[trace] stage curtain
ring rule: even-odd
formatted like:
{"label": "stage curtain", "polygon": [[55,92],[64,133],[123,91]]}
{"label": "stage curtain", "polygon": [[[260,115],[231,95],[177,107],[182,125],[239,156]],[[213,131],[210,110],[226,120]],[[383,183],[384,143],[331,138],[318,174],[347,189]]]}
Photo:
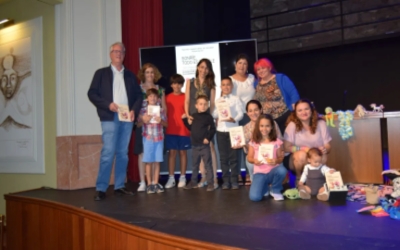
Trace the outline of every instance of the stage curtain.
{"label": "stage curtain", "polygon": [[[163,25],[162,4],[162,0],[121,0],[121,10],[122,32],[122,41],[125,45],[126,49],[126,54],[124,63],[125,67],[131,70],[136,74],[140,68],[139,48],[144,47],[159,46],[163,45]],[[133,151],[135,140],[135,134],[132,133],[131,141],[129,147],[128,180],[133,181],[139,181],[138,167],[137,160],[137,155],[133,155]],[[143,138],[136,138],[141,140]]]}

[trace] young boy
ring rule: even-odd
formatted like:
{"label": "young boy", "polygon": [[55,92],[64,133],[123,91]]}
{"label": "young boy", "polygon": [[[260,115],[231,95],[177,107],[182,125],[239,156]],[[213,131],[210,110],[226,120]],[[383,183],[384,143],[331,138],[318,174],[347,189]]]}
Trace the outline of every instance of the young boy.
{"label": "young boy", "polygon": [[208,97],[203,95],[199,95],[196,99],[195,109],[196,108],[198,112],[192,115],[193,119],[188,119],[185,114],[181,117],[184,119],[185,126],[191,131],[192,158],[193,164],[191,180],[189,184],[184,187],[184,189],[190,189],[198,187],[198,176],[200,160],[202,159],[205,165],[206,173],[207,171],[206,177],[208,185],[207,186],[207,191],[212,191],[215,189],[214,182],[213,170],[211,160],[210,142],[215,134],[215,126],[213,117],[207,112],[209,102]]}
{"label": "young boy", "polygon": [[185,126],[182,120],[182,115],[185,114],[184,106],[185,98],[185,94],[181,92],[181,90],[185,80],[180,74],[171,75],[170,81],[173,92],[166,96],[166,100],[168,121],[168,126],[166,130],[165,143],[166,148],[169,152],[168,164],[169,166],[169,178],[164,188],[171,188],[175,186],[175,182],[174,173],[177,153],[179,155],[180,163],[180,175],[178,187],[182,188],[186,186],[186,176],[185,178],[187,162],[187,150],[191,148],[190,135],[190,131]]}
{"label": "young boy", "polygon": [[[223,182],[222,189],[225,190],[232,188],[233,189],[239,189],[238,180],[238,168],[237,149],[233,149],[230,141],[229,128],[235,127],[239,126],[238,123],[243,117],[243,112],[242,103],[239,97],[231,94],[233,88],[233,84],[231,78],[227,77],[223,77],[221,81],[221,97],[216,100],[216,106],[220,103],[228,103],[229,105],[231,116],[226,118],[219,117],[216,107],[213,112],[213,118],[218,119],[217,128],[217,141],[220,158],[220,162],[222,173]],[[231,173],[228,173],[230,169]]]}
{"label": "young boy", "polygon": [[[156,105],[159,98],[158,90],[152,88],[146,91],[148,106],[141,109],[139,116],[139,121],[143,121],[143,128],[142,132],[143,140],[143,161],[145,164],[147,184],[148,184],[146,192],[149,194],[154,193],[160,193],[164,192],[164,188],[158,183],[159,179],[160,167],[160,162],[163,162],[163,142],[164,138],[163,131],[163,126],[167,128],[167,119],[164,110],[160,107],[160,116],[149,115],[148,112],[149,105]],[[152,118],[155,122],[153,124]]]}

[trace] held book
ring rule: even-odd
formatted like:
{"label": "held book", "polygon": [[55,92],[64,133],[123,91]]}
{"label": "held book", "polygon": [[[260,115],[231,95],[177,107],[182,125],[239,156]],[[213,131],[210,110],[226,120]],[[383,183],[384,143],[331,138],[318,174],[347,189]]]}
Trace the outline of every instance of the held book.
{"label": "held book", "polygon": [[344,185],[341,175],[339,171],[337,171],[333,173],[332,174],[328,172],[325,173],[326,182],[324,186],[326,190],[329,194],[329,201],[346,201],[348,190],[346,185]]}
{"label": "held book", "polygon": [[122,104],[117,104],[118,106],[118,115],[119,121],[127,122],[131,122],[130,117],[130,113],[128,105]]}
{"label": "held book", "polygon": [[262,144],[259,146],[258,153],[258,160],[264,163],[267,163],[266,159],[273,159],[274,157],[274,149],[275,145],[273,144]]}
{"label": "held book", "polygon": [[245,140],[244,135],[243,126],[236,126],[238,127],[233,127],[229,129],[230,140],[232,148],[233,147],[244,146],[245,144]]}
{"label": "held book", "polygon": [[225,120],[229,119],[231,117],[231,113],[229,103],[225,101],[220,101],[215,103],[218,115],[218,119],[222,121]]}
{"label": "held book", "polygon": [[156,117],[160,117],[160,106],[156,105],[148,105],[147,114],[153,117],[151,118],[150,123],[157,123],[154,118]]}

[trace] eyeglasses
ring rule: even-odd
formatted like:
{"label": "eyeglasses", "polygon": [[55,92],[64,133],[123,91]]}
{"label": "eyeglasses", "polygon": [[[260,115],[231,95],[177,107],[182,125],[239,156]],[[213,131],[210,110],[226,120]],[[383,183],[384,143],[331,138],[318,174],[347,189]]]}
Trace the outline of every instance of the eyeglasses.
{"label": "eyeglasses", "polygon": [[117,50],[112,50],[111,52],[115,54],[125,54],[125,51]]}

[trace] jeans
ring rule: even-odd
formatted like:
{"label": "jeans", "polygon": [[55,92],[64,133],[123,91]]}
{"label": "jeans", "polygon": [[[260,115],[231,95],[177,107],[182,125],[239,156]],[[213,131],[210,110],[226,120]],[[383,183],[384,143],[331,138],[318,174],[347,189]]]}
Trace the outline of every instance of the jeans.
{"label": "jeans", "polygon": [[247,158],[247,154],[246,156],[245,163],[249,174],[250,180],[253,181],[253,175],[254,169],[254,165],[248,162]]}
{"label": "jeans", "polygon": [[257,173],[253,175],[253,180],[250,188],[249,197],[251,201],[260,201],[263,197],[265,193],[269,191],[271,184],[271,193],[280,193],[283,187],[282,183],[285,178],[287,171],[285,167],[281,164],[274,168],[267,174]]}
{"label": "jeans", "polygon": [[133,126],[133,122],[120,122],[117,113],[115,113],[113,121],[105,121],[101,122],[102,132],[102,138],[103,146],[101,151],[99,171],[96,183],[96,191],[101,191],[106,192],[108,187],[112,169],[115,156],[114,179],[115,177],[114,186],[114,190],[124,187],[127,172],[128,156],[128,147],[130,140]]}

